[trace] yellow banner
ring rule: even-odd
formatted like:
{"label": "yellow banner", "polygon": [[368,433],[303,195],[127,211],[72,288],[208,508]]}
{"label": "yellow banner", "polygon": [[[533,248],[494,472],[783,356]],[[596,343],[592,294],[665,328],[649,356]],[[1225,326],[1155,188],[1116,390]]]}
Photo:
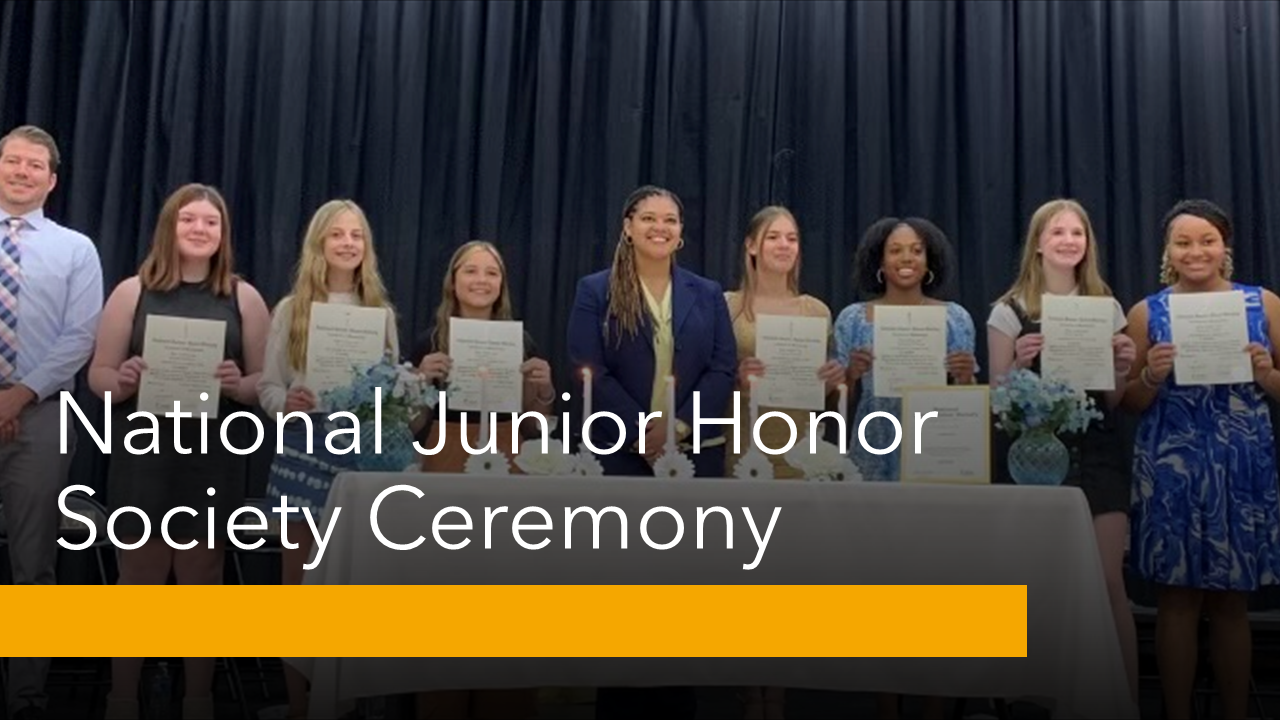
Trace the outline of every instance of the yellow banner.
{"label": "yellow banner", "polygon": [[0,656],[77,657],[720,657],[1027,657],[1027,586],[649,586],[645,585],[379,586],[0,586],[0,606],[21,609],[22,623],[7,623],[0,635]]}

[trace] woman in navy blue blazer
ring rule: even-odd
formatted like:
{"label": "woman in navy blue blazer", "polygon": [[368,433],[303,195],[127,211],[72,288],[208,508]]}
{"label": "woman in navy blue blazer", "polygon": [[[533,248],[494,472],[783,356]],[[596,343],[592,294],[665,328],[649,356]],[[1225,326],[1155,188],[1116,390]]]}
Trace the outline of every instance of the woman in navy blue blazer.
{"label": "woman in navy blue blazer", "polygon": [[[730,401],[737,363],[735,337],[721,285],[676,266],[675,254],[683,245],[682,204],[672,192],[648,185],[633,192],[624,205],[622,231],[611,268],[580,279],[568,327],[568,347],[575,384],[581,398],[584,369],[589,369],[593,394],[592,413],[610,412],[622,419],[625,430],[618,451],[596,454],[607,475],[652,476],[652,465],[660,456],[667,438],[666,377],[675,376],[676,440],[693,461],[697,477],[724,476],[726,425],[701,426],[699,452],[691,450],[696,391],[700,418],[722,419]],[[692,687],[602,688],[597,690],[596,717],[603,719],[642,717],[694,718],[697,698]],[[604,452],[619,443],[618,425],[606,417],[593,421],[589,436],[594,446]],[[664,414],[641,428],[640,415],[658,411]],[[644,453],[637,447],[643,434]]]}
{"label": "woman in navy blue blazer", "polygon": [[[675,377],[676,437],[681,447],[692,458],[699,477],[723,477],[725,440],[732,437],[729,425],[702,425],[699,452],[692,452],[695,391],[701,419],[722,419],[731,398],[736,366],[736,344],[721,284],[678,267],[674,255],[684,245],[681,202],[671,191],[649,185],[635,190],[625,203],[621,235],[611,268],[580,279],[568,327],[568,348],[575,382],[581,396],[584,369],[591,369],[593,413],[612,412],[622,420],[626,431],[618,451],[597,456],[608,475],[652,475],[652,465],[661,455],[667,432],[666,376]],[[589,429],[592,445],[605,451],[618,441],[618,426],[607,418],[597,418]],[[639,415],[659,411],[664,414],[641,429]],[[642,434],[645,439],[643,455],[637,450]]]}

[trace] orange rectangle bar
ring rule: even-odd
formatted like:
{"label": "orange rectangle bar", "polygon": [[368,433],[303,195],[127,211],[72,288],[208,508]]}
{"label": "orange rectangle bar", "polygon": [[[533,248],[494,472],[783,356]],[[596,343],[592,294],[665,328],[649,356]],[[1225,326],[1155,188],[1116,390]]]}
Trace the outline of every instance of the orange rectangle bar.
{"label": "orange rectangle bar", "polygon": [[[1027,657],[1027,586],[729,586],[566,585],[422,586],[62,586],[3,586],[0,591],[4,608],[23,607],[24,622],[8,624],[0,637],[0,655],[55,657],[712,657]],[[89,632],[84,619],[88,612],[96,618]]]}

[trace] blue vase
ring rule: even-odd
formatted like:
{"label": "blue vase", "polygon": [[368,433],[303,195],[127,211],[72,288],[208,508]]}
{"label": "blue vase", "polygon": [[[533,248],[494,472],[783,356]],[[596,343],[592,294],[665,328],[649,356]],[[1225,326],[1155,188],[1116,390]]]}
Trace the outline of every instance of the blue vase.
{"label": "blue vase", "polygon": [[414,439],[408,427],[400,425],[383,426],[381,436],[381,453],[375,453],[375,426],[373,422],[361,423],[360,438],[360,452],[355,461],[357,468],[362,471],[375,472],[402,472],[409,466],[417,464],[418,458],[413,446]]}
{"label": "blue vase", "polygon": [[1053,431],[1037,429],[1022,433],[1012,444],[1008,453],[1008,465],[1011,476],[1016,483],[1024,485],[1061,485],[1067,477],[1070,466],[1070,455],[1067,447]]}

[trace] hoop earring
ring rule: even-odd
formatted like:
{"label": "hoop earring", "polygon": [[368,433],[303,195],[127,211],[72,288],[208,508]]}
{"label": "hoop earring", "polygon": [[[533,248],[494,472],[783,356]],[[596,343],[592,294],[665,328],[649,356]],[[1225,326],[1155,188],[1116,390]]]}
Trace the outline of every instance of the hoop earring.
{"label": "hoop earring", "polygon": [[933,284],[936,278],[934,271],[930,270],[925,284],[929,285]]}
{"label": "hoop earring", "polygon": [[681,250],[684,246],[685,242],[683,237],[681,237],[678,242],[677,247],[677,251]]}
{"label": "hoop earring", "polygon": [[1229,280],[1231,279],[1234,271],[1233,258],[1233,254],[1231,248],[1226,248],[1224,258],[1221,266],[1220,267],[1220,273],[1223,278]]}
{"label": "hoop earring", "polygon": [[878,283],[882,285],[885,284],[883,273],[883,269],[877,269],[875,276]]}

